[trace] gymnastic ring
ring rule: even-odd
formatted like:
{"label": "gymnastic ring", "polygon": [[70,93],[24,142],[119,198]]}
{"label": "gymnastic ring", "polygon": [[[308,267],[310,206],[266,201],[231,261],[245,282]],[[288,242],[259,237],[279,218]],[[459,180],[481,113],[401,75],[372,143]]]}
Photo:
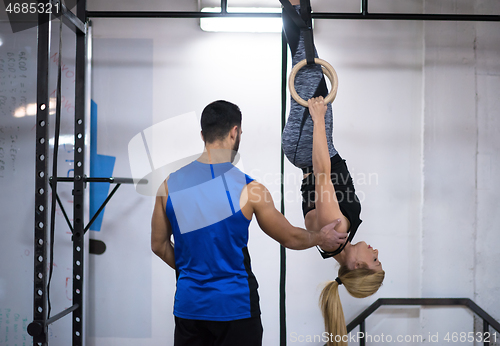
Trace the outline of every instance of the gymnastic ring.
{"label": "gymnastic ring", "polygon": [[[332,89],[329,94],[325,97],[324,102],[327,104],[333,102],[336,96],[338,88],[338,78],[335,70],[329,63],[324,60],[315,57],[315,63],[321,65],[323,73],[328,77],[332,85]],[[308,102],[301,98],[297,93],[294,86],[295,78],[298,71],[307,64],[307,60],[305,59],[295,65],[290,74],[289,81],[289,87],[291,95],[296,102],[304,107],[308,107]]]}

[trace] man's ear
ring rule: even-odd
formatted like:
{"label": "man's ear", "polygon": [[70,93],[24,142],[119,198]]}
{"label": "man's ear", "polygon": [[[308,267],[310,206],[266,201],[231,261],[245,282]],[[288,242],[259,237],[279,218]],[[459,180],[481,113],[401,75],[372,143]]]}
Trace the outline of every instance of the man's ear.
{"label": "man's ear", "polygon": [[204,132],[200,131],[200,135],[202,140],[205,142],[204,138],[203,133]]}
{"label": "man's ear", "polygon": [[239,131],[239,127],[236,125],[231,129],[230,134],[232,139],[236,139],[238,135]]}

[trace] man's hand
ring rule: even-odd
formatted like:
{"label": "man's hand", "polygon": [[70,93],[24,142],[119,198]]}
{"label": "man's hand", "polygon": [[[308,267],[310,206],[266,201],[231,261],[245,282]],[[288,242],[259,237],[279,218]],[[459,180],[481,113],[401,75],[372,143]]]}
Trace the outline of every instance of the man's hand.
{"label": "man's hand", "polygon": [[338,248],[346,242],[348,235],[347,233],[340,233],[335,230],[335,227],[340,224],[341,220],[338,219],[333,222],[323,227],[320,231],[320,243],[318,244],[323,250],[328,251],[332,251]]}

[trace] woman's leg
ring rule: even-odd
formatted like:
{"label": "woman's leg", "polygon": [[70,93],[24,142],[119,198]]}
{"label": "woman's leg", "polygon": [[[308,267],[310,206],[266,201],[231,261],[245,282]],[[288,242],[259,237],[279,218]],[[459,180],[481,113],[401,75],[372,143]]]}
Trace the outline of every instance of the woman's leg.
{"label": "woman's leg", "polygon": [[[290,108],[290,113],[282,137],[282,144],[284,152],[291,163],[300,168],[312,167],[313,125],[308,108],[301,106],[292,98]],[[325,79],[320,65],[305,65],[297,74],[295,80],[295,88],[297,92],[303,99],[307,100],[313,97],[321,96],[326,97],[328,93]],[[288,15],[284,11],[283,18],[283,25],[287,39],[292,55],[292,65],[294,66],[299,62],[305,58],[304,38],[300,30],[294,23]],[[331,104],[329,104],[328,109],[325,115],[325,126],[327,142],[330,158],[337,154],[333,144],[332,134],[333,128],[333,117]],[[300,13],[300,6],[295,6],[296,10]]]}

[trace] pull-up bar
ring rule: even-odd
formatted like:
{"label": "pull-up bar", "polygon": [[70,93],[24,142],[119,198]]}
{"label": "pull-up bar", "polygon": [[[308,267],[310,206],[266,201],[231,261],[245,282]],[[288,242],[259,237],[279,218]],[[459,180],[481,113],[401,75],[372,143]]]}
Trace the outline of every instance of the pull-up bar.
{"label": "pull-up bar", "polygon": [[[366,12],[356,13],[345,13],[315,12],[311,14],[313,19],[337,19],[360,20],[406,20],[439,21],[483,21],[496,22],[500,21],[500,15],[452,14],[429,14],[407,13],[370,13]],[[261,18],[273,18],[280,17],[281,13],[259,13],[217,12],[207,12],[157,11],[142,11],[138,12],[130,11],[87,11],[87,18],[198,18],[217,17],[240,18],[244,17]]]}
{"label": "pull-up bar", "polygon": [[[368,10],[368,0],[361,0],[361,12],[356,13],[332,12],[316,12],[311,14],[313,19],[339,19],[362,20],[412,20],[435,21],[491,21],[496,22],[500,21],[500,15],[461,14],[430,14],[408,13],[370,13]],[[183,11],[86,11],[86,18],[196,18],[219,17],[236,17],[271,18],[280,17],[281,13],[249,13],[227,12],[227,0],[221,0],[221,12]]]}

